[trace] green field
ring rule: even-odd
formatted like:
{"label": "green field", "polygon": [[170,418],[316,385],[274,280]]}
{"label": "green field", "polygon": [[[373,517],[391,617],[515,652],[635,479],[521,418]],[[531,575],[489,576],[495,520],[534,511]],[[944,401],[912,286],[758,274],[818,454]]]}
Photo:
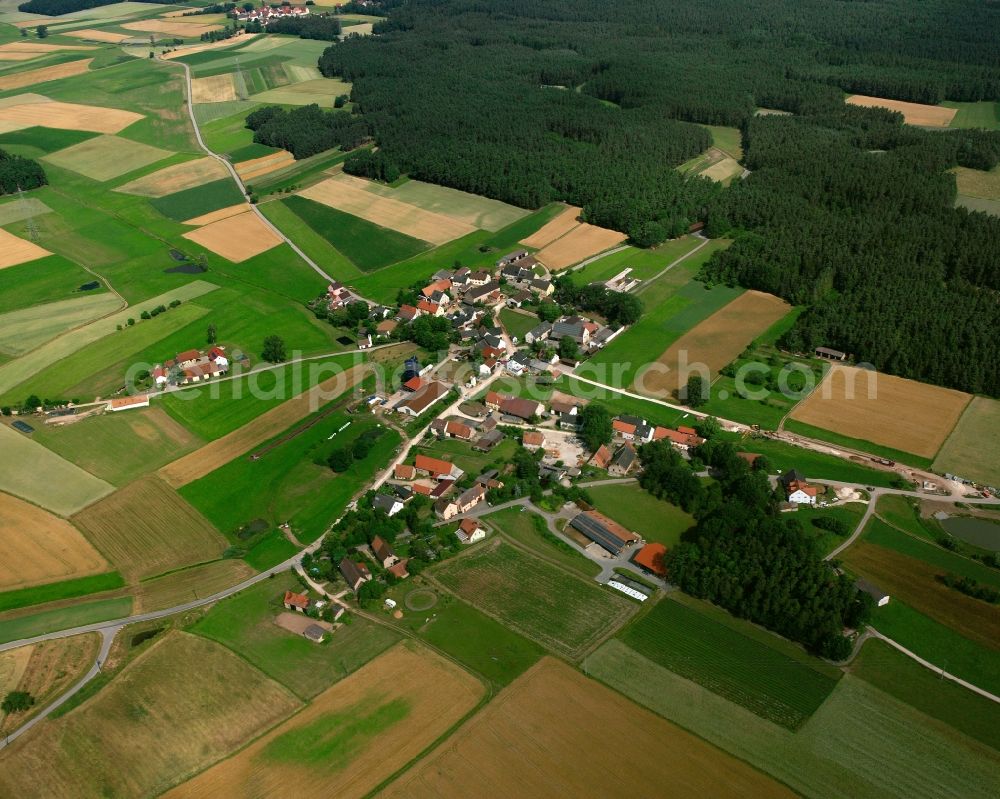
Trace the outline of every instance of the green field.
{"label": "green field", "polygon": [[799,506],[798,510],[790,516],[800,522],[805,533],[816,541],[820,552],[826,554],[847,538],[819,528],[812,524],[813,520],[824,518],[838,519],[846,525],[850,535],[857,527],[866,510],[867,504],[860,502],[851,502],[838,504],[824,508],[816,506]]}
{"label": "green field", "polygon": [[[76,131],[42,127],[37,126],[0,134],[0,147],[12,152],[16,152],[27,157],[36,157],[61,150],[94,138],[100,134],[86,131]],[[31,148],[30,152],[20,151],[21,147]]]}
{"label": "green field", "polygon": [[874,639],[866,642],[859,655],[850,665],[850,673],[903,702],[995,749],[1000,750],[1000,706],[948,680],[944,680],[882,641]]}
{"label": "green field", "polygon": [[216,210],[232,206],[244,201],[244,197],[233,181],[229,177],[158,198],[149,199],[150,204],[166,217],[181,222],[203,215]]}
{"label": "green field", "polygon": [[49,610],[0,621],[0,643],[28,638],[48,633],[103,621],[127,617],[133,608],[131,596],[93,601],[62,608]]}
{"label": "green field", "polygon": [[169,151],[117,136],[102,135],[47,155],[44,160],[53,165],[76,172],[98,182],[105,182],[125,175],[162,160],[173,154]]}
{"label": "green field", "polygon": [[244,557],[245,562],[257,571],[263,571],[273,567],[289,559],[298,552],[298,547],[291,543],[280,530],[274,529],[269,531],[251,546]]}
{"label": "green field", "polygon": [[582,664],[586,672],[675,723],[780,780],[801,795],[815,799],[883,799],[887,796],[910,797],[989,797],[994,794],[995,776],[1000,760],[993,751],[853,676],[843,678],[817,712],[796,732],[783,728],[637,654],[617,639],[611,639]]}
{"label": "green field", "polygon": [[972,102],[945,101],[940,104],[946,107],[959,109],[957,113],[950,123],[951,128],[969,128],[1000,129],[1000,103],[988,101]]}
{"label": "green field", "polygon": [[967,406],[958,423],[938,453],[933,465],[935,471],[956,474],[965,478],[1000,487],[1000,400],[976,396]]}
{"label": "green field", "polygon": [[297,581],[287,572],[273,579],[265,580],[217,604],[201,619],[191,627],[189,631],[223,644],[304,699],[313,698],[331,685],[359,668],[399,640],[399,635],[384,627],[356,616],[333,634],[328,645],[318,646],[304,638],[279,628],[271,619],[282,610],[281,599],[286,589],[301,590]]}
{"label": "green field", "polygon": [[22,196],[18,198],[0,203],[0,226],[7,226],[17,222],[25,221],[30,218],[52,212],[52,210],[41,201],[33,197]]}
{"label": "green field", "polygon": [[115,589],[124,586],[124,581],[119,573],[114,572],[79,578],[0,593],[0,612],[59,600],[79,597]]}
{"label": "green field", "polygon": [[564,656],[578,656],[593,642],[612,631],[629,616],[634,608],[631,603],[593,584],[497,540],[496,542],[444,563],[433,571],[434,578],[461,598],[523,634]]}
{"label": "green field", "polygon": [[715,251],[729,245],[726,240],[712,240],[709,244],[655,281],[646,284],[636,294],[644,303],[644,315],[638,322],[588,360],[581,373],[623,389],[633,383],[640,368],[658,359],[671,344],[710,315],[723,307],[742,293],[742,289],[720,286],[710,287],[691,279]]}
{"label": "green field", "polygon": [[521,507],[516,507],[503,510],[484,517],[483,521],[497,528],[516,542],[549,560],[587,577],[594,577],[601,572],[599,565],[590,560],[570,545],[555,536],[549,531],[543,534],[535,520],[542,517]]}
{"label": "green field", "polygon": [[523,342],[525,334],[537,326],[540,322],[539,318],[529,311],[525,313],[511,309],[505,308],[499,312],[499,319],[504,328],[511,336],[516,338],[519,342]]}
{"label": "green field", "polygon": [[655,497],[636,484],[594,486],[587,489],[598,510],[633,531],[638,533],[648,542],[662,543],[669,548],[680,542],[681,534],[695,525],[694,518],[676,506]]}
{"label": "green field", "polygon": [[[96,279],[77,265],[60,256],[53,255],[28,263],[0,270],[0,312],[5,313],[34,306],[38,304],[65,300],[92,294],[77,292],[80,286]],[[106,288],[102,283],[93,293],[106,293]]]}
{"label": "green field", "polygon": [[[354,462],[345,473],[335,474],[324,462],[332,449],[350,444],[365,431],[375,428],[377,424],[370,416],[351,416],[335,411],[291,440],[284,442],[255,461],[243,455],[204,477],[181,488],[179,492],[222,531],[229,532],[257,518],[262,518],[275,525],[288,521],[300,540],[310,542],[323,533],[372,474],[387,463],[390,454],[400,441],[398,433],[385,428],[365,460]],[[345,431],[336,432],[345,422],[352,422]],[[306,423],[308,419],[295,425],[294,430]]]}
{"label": "green field", "polygon": [[820,707],[835,686],[839,676],[837,672],[776,637],[731,618],[708,605],[690,600],[686,604],[666,598],[620,634],[621,640],[641,655],[784,727],[797,730]]}
{"label": "green field", "polygon": [[507,685],[541,658],[544,652],[537,644],[512,631],[465,603],[444,592],[434,592],[438,599],[432,608],[423,612],[410,611],[405,605],[405,596],[412,591],[434,591],[423,586],[416,588],[411,579],[388,591],[387,596],[396,599],[403,611],[403,618],[394,622],[462,663],[498,686]]}
{"label": "green field", "polygon": [[[23,384],[31,378],[56,363],[64,364],[70,356],[105,338],[109,338],[116,347],[120,345],[127,349],[132,337],[145,335],[139,332],[146,325],[154,326],[156,333],[173,316],[186,313],[184,304],[154,319],[140,322],[141,311],[155,308],[160,305],[167,305],[175,299],[187,301],[211,292],[217,288],[214,284],[197,280],[75,330],[71,336],[63,336],[36,349],[29,354],[0,368],[0,394],[6,399],[17,398],[30,393],[31,389]],[[67,385],[64,374],[50,374],[46,380],[55,385]],[[128,317],[137,320],[136,326],[126,331],[116,331],[117,324],[126,324]],[[104,360],[99,365],[106,365],[107,354],[103,354]],[[47,393],[43,387],[41,394]]]}
{"label": "green field", "polygon": [[330,241],[307,224],[304,219],[295,213],[283,202],[264,202],[258,206],[261,212],[311,258],[316,262],[323,264],[324,270],[340,281],[353,285],[353,281],[364,274],[357,266],[335,247]]}
{"label": "green field", "polygon": [[120,299],[109,292],[100,292],[93,294],[87,292],[77,297],[0,314],[0,352],[13,356],[19,356],[69,330],[86,324],[119,308],[122,304]]}
{"label": "green field", "polygon": [[741,131],[737,128],[709,125],[705,125],[712,135],[713,141],[713,145],[738,161],[743,158],[743,153],[741,137]]}
{"label": "green field", "polygon": [[301,197],[287,197],[282,202],[297,215],[315,232],[325,239],[362,271],[369,272],[410,258],[428,249],[430,245],[400,233],[378,226],[359,218]]}
{"label": "green field", "polygon": [[893,598],[886,606],[878,609],[871,625],[882,633],[936,666],[991,692],[1000,694],[1000,660],[996,652],[961,636],[948,627],[933,620],[911,608],[897,598]]}
{"label": "green field", "polygon": [[691,252],[703,242],[694,236],[682,236],[650,249],[644,249],[628,246],[617,252],[604,256],[582,268],[568,273],[578,286],[599,281],[607,281],[628,268],[632,270],[629,276],[642,280],[648,280],[677,260]]}

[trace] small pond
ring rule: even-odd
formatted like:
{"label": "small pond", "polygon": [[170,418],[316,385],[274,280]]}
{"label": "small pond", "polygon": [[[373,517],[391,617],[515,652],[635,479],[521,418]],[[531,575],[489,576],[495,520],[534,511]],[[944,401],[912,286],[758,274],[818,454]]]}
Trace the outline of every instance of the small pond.
{"label": "small pond", "polygon": [[1000,523],[981,518],[958,516],[953,516],[939,521],[942,528],[951,535],[965,542],[984,549],[1000,552]]}

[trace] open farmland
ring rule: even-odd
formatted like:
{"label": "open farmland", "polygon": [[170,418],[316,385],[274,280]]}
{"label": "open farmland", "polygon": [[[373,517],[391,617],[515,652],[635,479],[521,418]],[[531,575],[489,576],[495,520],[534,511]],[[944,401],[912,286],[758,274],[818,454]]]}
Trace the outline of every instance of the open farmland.
{"label": "open farmland", "polygon": [[539,515],[529,512],[522,512],[521,507],[512,507],[486,516],[482,520],[490,526],[499,530],[511,539],[532,552],[586,577],[596,577],[600,572],[600,566],[586,557],[577,550],[551,534],[545,535],[541,532],[542,526],[535,521]]}
{"label": "open farmland", "polygon": [[[48,342],[15,361],[0,366],[0,394],[7,395],[13,389],[54,364],[61,362],[90,344],[117,333],[121,335],[122,331],[116,331],[116,326],[125,324],[128,318],[140,319],[143,310],[151,310],[160,305],[169,305],[174,299],[187,301],[215,290],[218,286],[201,280],[195,280],[145,301],[136,303],[119,312],[79,328]],[[140,321],[132,330],[139,330],[146,322]],[[164,320],[169,319],[170,313],[163,316]]]}
{"label": "open farmland", "polygon": [[282,239],[253,212],[249,211],[220,220],[183,234],[184,238],[191,240],[235,263],[240,263],[277,246],[282,243]]}
{"label": "open farmland", "polygon": [[869,441],[929,459],[933,459],[957,423],[970,399],[969,395],[962,392],[848,366],[834,365],[823,381],[793,412],[790,418],[809,425],[863,441]]}
{"label": "open farmland", "polygon": [[948,127],[958,110],[952,108],[860,95],[852,95],[846,99],[847,104],[871,108],[883,108],[901,113],[906,123],[919,126],[936,127]]}
{"label": "open farmland", "polygon": [[227,793],[242,795],[276,795],[285,791],[300,797],[363,797],[418,755],[477,705],[484,691],[480,683],[457,666],[415,643],[402,643],[315,698],[308,707],[230,759],[224,761],[167,794],[168,799],[215,797]]}
{"label": "open farmland", "polygon": [[[34,716],[81,678],[91,667],[98,653],[100,643],[97,634],[88,634],[40,642],[32,646],[22,647],[0,655],[0,696],[6,696],[7,692],[16,690],[27,692],[35,698],[35,704],[29,711],[8,715],[0,711],[0,735],[7,735]],[[4,678],[5,669],[8,675],[6,684]],[[11,659],[14,667],[10,668]]]}
{"label": "open farmland", "polygon": [[219,209],[184,221],[185,225],[203,226],[232,217],[250,210],[249,204],[245,202]]}
{"label": "open farmland", "polygon": [[89,41],[117,44],[130,38],[134,38],[133,36],[108,30],[101,30],[89,28],[63,32],[62,35]]}
{"label": "open farmland", "polygon": [[39,83],[66,78],[87,72],[93,59],[82,59],[0,77],[0,91],[8,91]]}
{"label": "open farmland", "polygon": [[192,92],[191,99],[193,103],[207,103],[232,101],[238,99],[233,73],[224,73],[224,74],[193,79],[191,88]]}
{"label": "open farmland", "polygon": [[215,559],[221,556],[226,544],[207,520],[163,482],[154,476],[148,476],[125,487],[74,516],[73,521],[108,558],[128,581]]}
{"label": "open farmland", "polygon": [[568,267],[623,243],[628,238],[625,234],[585,223],[579,223],[565,234],[556,239],[536,253],[538,260],[552,270],[556,271]]}
{"label": "open farmland", "polygon": [[989,171],[961,167],[957,167],[951,171],[955,174],[959,196],[978,198],[994,201],[1000,200],[1000,167],[995,167]]}
{"label": "open farmland", "polygon": [[575,206],[567,206],[557,215],[533,233],[520,241],[524,246],[536,249],[542,249],[579,225],[578,218],[583,209]]}
{"label": "open farmland", "polygon": [[135,613],[142,613],[174,607],[206,597],[242,582],[255,574],[254,570],[243,561],[235,559],[225,559],[181,570],[159,577],[144,581],[139,584],[135,599]]}
{"label": "open farmland", "polygon": [[320,77],[312,79],[299,81],[277,87],[252,95],[251,99],[255,101],[288,105],[305,105],[316,103],[327,107],[332,105],[334,98],[340,95],[350,94],[351,84],[337,79]]}
{"label": "open farmland", "polygon": [[[197,447],[200,440],[158,406],[122,412],[107,413],[64,425],[45,425],[32,434],[36,441],[91,473],[117,486],[121,486],[172,461]],[[95,446],[94,441],[101,441],[100,446]]]}
{"label": "open farmland", "polygon": [[740,354],[751,341],[790,311],[790,306],[778,297],[755,291],[749,291],[742,294],[672,343],[656,362],[660,368],[652,367],[638,376],[637,381],[643,392],[655,396],[670,397],[687,382],[688,373],[682,366],[695,370],[696,365],[704,365],[713,377]]}
{"label": "open farmland", "polygon": [[267,441],[314,412],[324,401],[348,391],[362,379],[367,370],[364,364],[357,364],[269,410],[247,424],[164,467],[159,472],[160,476],[174,487],[180,487],[208,474],[242,454]]}
{"label": "open farmland", "polygon": [[38,126],[110,134],[115,134],[143,118],[141,114],[117,109],[63,102],[53,101],[43,98],[44,102],[38,102],[34,99],[38,95],[30,95],[27,102],[17,103],[18,97],[7,98],[8,104],[0,105],[0,124],[11,123],[21,127]]}
{"label": "open farmland", "polygon": [[[518,679],[429,756],[397,780],[382,794],[390,799],[410,799],[496,795],[538,799],[554,796],[696,796],[788,797],[794,795],[784,787],[714,747],[637,706],[616,693],[554,659],[546,658]],[[608,753],[609,741],[627,746],[628,756],[615,758]]]}
{"label": "open farmland", "polygon": [[974,397],[962,415],[958,423],[939,451],[933,465],[935,471],[952,473],[963,477],[1000,487],[1000,402],[986,397]]}
{"label": "open farmland", "polygon": [[46,606],[41,609],[30,607],[24,607],[4,614],[0,624],[0,644],[31,638],[53,632],[71,629],[104,621],[127,618],[132,612],[132,598],[127,596],[121,596],[82,602],[62,603],[56,606]]}
{"label": "open farmland", "polygon": [[278,151],[236,163],[235,168],[240,178],[246,183],[269,173],[292,166],[295,161],[294,157],[290,152],[283,150]]}
{"label": "open farmland", "polygon": [[994,773],[1000,762],[996,753],[853,676],[842,678],[831,695],[803,727],[793,733],[637,654],[617,639],[611,639],[584,662],[587,671],[646,707],[777,779],[810,799],[884,799],[888,796],[929,799],[944,796],[985,798],[993,794]]}
{"label": "open farmland", "polygon": [[[973,561],[937,548],[932,544],[916,540],[896,531],[877,519],[872,519],[867,526],[865,537],[842,553],[840,557],[849,571],[868,579],[897,599],[973,641],[996,650],[1000,649],[1000,607],[969,596],[942,583],[938,577],[944,574],[968,575],[993,588],[1000,588],[1000,575]],[[881,540],[909,550],[910,554],[882,545]],[[927,555],[927,561],[914,555]]]}
{"label": "open farmland", "polygon": [[223,29],[223,25],[213,24],[195,24],[153,19],[123,23],[121,27],[127,30],[138,31],[144,33],[154,33],[186,38],[199,37],[203,34]]}
{"label": "open farmland", "polygon": [[38,259],[51,254],[50,252],[26,239],[20,238],[0,228],[0,270]]}
{"label": "open farmland", "polygon": [[117,187],[115,191],[148,197],[159,198],[228,177],[228,173],[223,165],[214,158],[208,156],[201,158],[169,166]]}
{"label": "open farmland", "polygon": [[20,432],[15,431],[6,424],[0,424],[0,449],[3,453],[5,464],[17,464],[17,468],[6,468],[0,471],[0,491],[5,491],[20,497],[62,516],[68,516],[112,492],[112,486],[60,457]]}
{"label": "open farmland", "polygon": [[725,157],[714,163],[698,173],[699,175],[720,183],[727,184],[742,173],[743,167],[734,159],[730,157]]}
{"label": "open farmland", "polygon": [[102,573],[109,569],[107,562],[72,524],[34,505],[4,493],[0,493],[0,592]]}
{"label": "open farmland", "polygon": [[144,796],[157,794],[233,751],[249,738],[291,713],[300,704],[291,694],[225,648],[198,637],[172,631],[140,655],[94,697],[67,714],[26,735],[0,754],[0,793],[13,797],[29,789],[47,797],[78,797],[87,795]]}
{"label": "open farmland", "polygon": [[117,136],[103,135],[45,156],[43,160],[60,167],[76,172],[94,180],[104,182],[121,176],[164,159],[173,154],[169,151]]}
{"label": "open farmland", "polygon": [[121,299],[108,291],[50,303],[46,303],[0,315],[0,353],[16,357],[75,327],[88,323],[122,306]]}
{"label": "open farmland", "polygon": [[725,616],[704,604],[684,603],[668,598],[661,601],[646,615],[622,632],[620,639],[641,655],[745,707],[763,718],[790,729],[799,728],[822,704],[836,685],[838,672],[788,645],[779,651],[781,639],[762,632],[758,637],[750,637],[751,627]]}
{"label": "open farmland", "polygon": [[283,609],[281,600],[286,589],[300,590],[294,574],[284,572],[269,580],[262,581],[239,593],[216,604],[191,628],[192,632],[223,644],[304,699],[311,699],[383,652],[399,640],[399,633],[357,615],[350,623],[337,629],[328,645],[317,646],[300,635],[290,633],[277,625],[275,618]]}
{"label": "open farmland", "polygon": [[384,197],[367,190],[367,181],[344,174],[339,173],[302,191],[299,195],[389,229],[417,239],[438,245],[443,244],[473,232],[475,228],[471,225],[441,214],[428,211],[390,197]]}
{"label": "open farmland", "polygon": [[600,588],[594,584],[529,555],[497,539],[492,543],[443,564],[433,572],[433,578],[466,601],[555,651],[569,657],[578,657],[601,637],[610,634],[630,616],[635,607],[629,601]]}
{"label": "open farmland", "polygon": [[[42,214],[51,213],[51,209],[40,200],[34,197],[22,196],[0,204],[0,225],[9,225]],[[0,147],[7,143],[0,137]]]}

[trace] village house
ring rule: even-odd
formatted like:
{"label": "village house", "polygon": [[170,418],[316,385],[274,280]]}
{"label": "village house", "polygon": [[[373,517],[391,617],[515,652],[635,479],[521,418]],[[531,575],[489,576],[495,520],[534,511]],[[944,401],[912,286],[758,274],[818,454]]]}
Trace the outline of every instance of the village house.
{"label": "village house", "polygon": [[388,569],[400,560],[390,545],[379,536],[375,536],[372,540],[371,545],[371,549],[376,559],[384,569]]}
{"label": "village house", "polygon": [[612,457],[612,453],[606,445],[602,444],[594,454],[590,460],[590,464],[601,469],[607,470],[610,465]]}
{"label": "village house", "polygon": [[309,8],[305,6],[288,6],[283,5],[275,7],[265,6],[246,11],[242,8],[235,9],[230,12],[235,19],[242,22],[258,22],[265,26],[275,19],[299,18],[309,14]]}
{"label": "village house", "polygon": [[390,517],[401,511],[405,505],[397,497],[386,494],[380,493],[373,498],[372,504],[374,509],[383,511]]}
{"label": "village house", "polygon": [[398,322],[394,320],[388,319],[380,322],[376,325],[376,335],[381,338],[389,337],[398,325]]}
{"label": "village house", "polygon": [[475,434],[474,429],[468,425],[458,421],[448,421],[445,425],[444,432],[447,437],[459,439],[465,441],[471,441]]}
{"label": "village house", "polygon": [[673,446],[683,451],[700,446],[705,443],[705,439],[697,435],[696,431],[692,428],[684,426],[679,426],[676,430],[660,426],[657,426],[653,433],[653,441],[665,440],[669,441]]}
{"label": "village house", "polygon": [[303,631],[301,635],[314,643],[320,644],[325,641],[327,633],[325,629],[316,624],[309,624]]}
{"label": "village house", "polygon": [[543,322],[526,333],[524,339],[525,343],[529,345],[548,339],[552,330],[552,324],[548,322]]}
{"label": "village house", "polygon": [[421,312],[414,306],[407,304],[401,305],[397,315],[398,320],[404,322],[411,322],[419,316]]}
{"label": "village house", "polygon": [[433,303],[429,300],[423,299],[418,302],[417,309],[421,314],[428,314],[435,317],[443,316],[445,311],[444,306]]}
{"label": "village house", "polygon": [[283,600],[283,606],[288,610],[304,613],[309,609],[310,601],[307,595],[296,593],[292,591],[286,591]]}
{"label": "village house", "polygon": [[525,431],[522,437],[522,445],[527,449],[532,450],[536,450],[545,446],[545,437],[543,433],[539,431]]}
{"label": "village house", "polygon": [[491,391],[486,394],[485,403],[487,408],[498,411],[503,414],[529,421],[536,417],[541,416],[544,412],[544,405],[540,402],[527,399],[514,397]]}
{"label": "village house", "polygon": [[397,403],[394,407],[396,411],[416,418],[432,405],[447,394],[449,390],[447,386],[437,381],[430,381]]}
{"label": "village house", "polygon": [[485,538],[486,533],[483,527],[474,518],[464,518],[460,523],[458,528],[455,533],[459,540],[463,544],[469,544],[477,542]]}
{"label": "village house", "polygon": [[624,477],[629,475],[632,470],[636,468],[638,462],[637,453],[635,449],[631,443],[626,442],[614,454],[608,467],[609,474],[616,477]]}
{"label": "village house", "polygon": [[373,579],[370,571],[364,563],[354,561],[346,557],[339,563],[339,570],[350,589],[357,593],[362,584]]}
{"label": "village house", "polygon": [[797,469],[792,469],[779,477],[778,482],[784,489],[787,501],[796,505],[815,505],[819,491],[817,487],[809,484]]}
{"label": "village house", "polygon": [[394,468],[394,478],[400,480],[411,481],[416,478],[416,469],[413,465],[403,464],[396,464]]}
{"label": "village house", "polygon": [[335,281],[328,285],[326,299],[327,306],[329,310],[338,310],[348,304],[352,298],[350,291],[339,282]]}
{"label": "village house", "polygon": [[549,337],[553,340],[558,341],[564,338],[571,338],[582,347],[586,347],[589,342],[591,334],[590,327],[582,320],[577,317],[573,317],[555,322],[552,327]]}
{"label": "village house", "polygon": [[418,473],[428,474],[433,478],[437,480],[446,479],[455,480],[460,479],[463,473],[457,466],[447,461],[422,454],[416,454],[414,467]]}

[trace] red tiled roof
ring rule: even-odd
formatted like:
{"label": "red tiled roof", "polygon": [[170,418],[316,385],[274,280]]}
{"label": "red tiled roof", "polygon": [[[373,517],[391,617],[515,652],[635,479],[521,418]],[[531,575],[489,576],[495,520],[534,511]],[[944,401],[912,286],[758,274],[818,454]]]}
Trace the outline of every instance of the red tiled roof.
{"label": "red tiled roof", "polygon": [[390,567],[386,570],[398,578],[402,579],[410,575],[409,574],[406,565],[408,561],[407,560],[403,560]]}
{"label": "red tiled roof", "polygon": [[416,474],[416,470],[414,466],[406,464],[397,464],[394,469],[394,475],[396,479],[407,480],[413,480]]}
{"label": "red tiled roof", "polygon": [[417,308],[421,311],[434,315],[438,312],[439,306],[427,300],[420,300],[418,303]]}
{"label": "red tiled roof", "polygon": [[669,428],[657,427],[654,431],[654,440],[659,440],[666,439],[675,444],[695,447],[701,445],[706,440],[692,433],[686,433],[681,430],[685,429],[690,430],[690,428],[684,428],[680,430],[674,430]]}
{"label": "red tiled roof", "polygon": [[684,434],[693,436],[697,435],[696,429],[686,426],[678,426],[677,431]]}
{"label": "red tiled roof", "polygon": [[421,454],[417,454],[415,460],[415,466],[417,470],[429,472],[432,476],[446,475],[450,475],[453,465],[446,461]]}
{"label": "red tiled roof", "polygon": [[635,555],[633,560],[637,565],[641,566],[658,575],[662,576],[666,576],[666,570],[663,564],[663,557],[667,550],[663,544],[657,543],[649,543],[644,546]]}
{"label": "red tiled roof", "polygon": [[422,291],[423,297],[429,297],[436,292],[447,292],[451,287],[451,280],[443,279],[434,282],[425,287]]}
{"label": "red tiled roof", "polygon": [[478,521],[472,518],[463,518],[459,526],[461,530],[469,535],[473,534],[477,530],[479,529],[479,525]]}
{"label": "red tiled roof", "polygon": [[430,496],[435,487],[424,484],[424,483],[417,482],[412,485],[412,489],[415,494],[419,494],[427,496]]}
{"label": "red tiled roof", "polygon": [[141,405],[147,405],[149,402],[149,395],[136,395],[117,398],[112,399],[110,403],[110,407],[115,409],[124,408]]}
{"label": "red tiled roof", "polygon": [[473,435],[473,429],[467,425],[456,421],[448,421],[445,427],[445,431],[447,435],[464,439],[471,439]]}
{"label": "red tiled roof", "polygon": [[176,359],[178,362],[182,362],[190,360],[196,360],[201,357],[200,351],[193,349],[178,354]]}
{"label": "red tiled roof", "polygon": [[540,446],[544,444],[545,439],[543,434],[541,432],[533,431],[528,431],[523,434],[522,443],[526,445]]}
{"label": "red tiled roof", "polygon": [[818,488],[807,483],[795,480],[789,483],[787,487],[788,494],[791,495],[797,491],[801,491],[809,496],[814,497],[818,495]]}
{"label": "red tiled roof", "polygon": [[613,430],[620,433],[629,434],[634,434],[636,429],[635,425],[626,423],[619,420],[613,420]]}
{"label": "red tiled roof", "polygon": [[411,391],[415,391],[419,389],[423,384],[422,379],[418,376],[414,376],[409,380],[403,383],[403,387]]}
{"label": "red tiled roof", "polygon": [[591,463],[599,468],[606,469],[610,463],[612,458],[612,454],[606,445],[601,445],[591,459]]}
{"label": "red tiled roof", "polygon": [[309,604],[309,600],[307,595],[297,593],[290,591],[286,591],[284,597],[283,604],[303,609],[304,610],[308,608]]}

